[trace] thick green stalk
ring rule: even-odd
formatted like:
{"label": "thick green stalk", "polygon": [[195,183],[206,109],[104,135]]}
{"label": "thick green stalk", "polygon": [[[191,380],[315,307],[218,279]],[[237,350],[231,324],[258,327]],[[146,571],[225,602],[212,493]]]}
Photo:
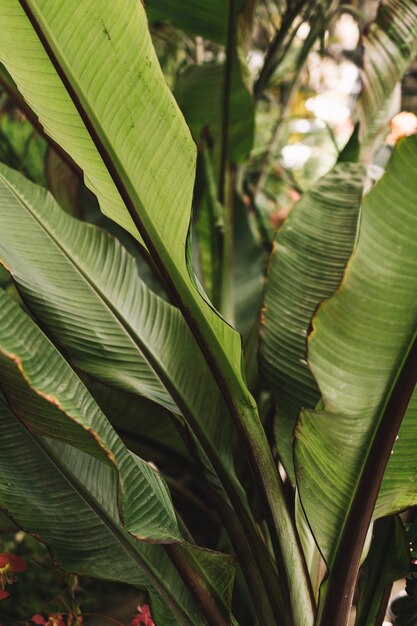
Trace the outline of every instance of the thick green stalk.
{"label": "thick green stalk", "polygon": [[222,125],[220,165],[218,194],[219,202],[224,206],[226,194],[226,182],[228,165],[229,139],[230,109],[231,90],[232,86],[233,63],[234,59],[236,42],[236,0],[229,0],[228,28],[226,50],[225,72],[223,90]]}
{"label": "thick green stalk", "polygon": [[166,544],[165,549],[169,557],[200,606],[209,626],[230,626],[230,620],[220,600],[202,577],[198,567],[196,568],[194,562],[178,544]]}

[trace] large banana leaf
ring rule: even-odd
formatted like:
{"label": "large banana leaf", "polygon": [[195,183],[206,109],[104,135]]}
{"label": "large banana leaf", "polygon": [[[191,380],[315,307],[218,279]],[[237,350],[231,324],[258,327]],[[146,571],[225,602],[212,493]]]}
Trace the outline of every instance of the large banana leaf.
{"label": "large banana leaf", "polygon": [[[282,487],[254,402],[244,382],[240,337],[211,307],[195,286],[186,261],[186,241],[189,224],[194,179],[196,150],[189,131],[165,82],[151,42],[143,6],[135,0],[97,1],[83,5],[74,0],[58,3],[50,0],[0,0],[0,57],[27,101],[37,114],[47,133],[52,136],[84,171],[89,187],[97,194],[102,210],[144,241],[190,327],[225,399],[229,413],[235,418],[271,514],[268,518],[278,558],[286,578],[296,576],[300,584],[290,588],[294,610],[301,614],[306,609],[311,619],[313,610],[298,544],[284,498]],[[281,549],[288,558],[281,559]]]}
{"label": "large banana leaf", "polygon": [[[135,0],[97,1],[81,8],[76,0],[58,4],[54,0],[28,1],[0,0],[0,21],[1,25],[0,56],[22,94],[37,114],[45,129],[72,157],[84,171],[88,186],[96,193],[103,211],[137,237],[139,231],[194,334],[226,399],[229,410],[244,426],[245,437],[265,441],[254,402],[244,383],[241,364],[241,343],[239,335],[219,317],[197,290],[186,263],[186,240],[190,217],[196,150],[188,129],[165,82],[152,45],[142,4]],[[276,483],[276,473],[269,454],[262,480]]]}
{"label": "large banana leaf", "polygon": [[[1,228],[0,259],[11,271],[27,304],[37,317],[60,341],[74,362],[91,375],[105,382],[145,394],[183,416],[195,440],[195,445],[207,477],[229,510],[228,516],[232,516],[228,496],[239,509],[240,521],[252,530],[252,540],[262,544],[248,510],[245,496],[234,474],[231,442],[232,426],[225,404],[192,335],[178,310],[154,294],[138,277],[134,260],[115,239],[102,230],[78,221],[59,208],[51,195],[4,166],[0,166],[0,222]],[[143,385],[151,379],[163,393],[153,394]],[[252,545],[247,549],[259,551],[252,557],[261,561],[261,551]],[[154,377],[143,380],[141,372],[150,370]],[[135,431],[139,428],[133,423],[129,429]]]}
{"label": "large banana leaf", "polygon": [[292,447],[294,426],[301,408],[314,408],[320,397],[320,392],[306,362],[307,334],[312,316],[321,302],[332,295],[341,280],[343,271],[354,245],[365,171],[363,166],[352,163],[340,163],[307,192],[293,209],[288,218],[277,232],[269,265],[268,278],[260,324],[260,352],[262,368],[276,403],[275,437],[279,454],[290,476],[294,479]]}
{"label": "large banana leaf", "polygon": [[[197,421],[209,440],[216,443],[217,453],[231,465],[231,421],[224,418],[227,411],[191,334],[178,310],[154,294],[139,278],[134,260],[115,239],[100,229],[74,219],[58,207],[51,195],[16,172],[0,164],[0,261],[9,268],[30,308],[60,341],[75,364],[99,380],[150,398],[178,414],[182,412]],[[212,400],[207,404],[205,394],[200,393],[202,387]]]}
{"label": "large banana leaf", "polygon": [[[416,339],[417,305],[415,278],[417,271],[417,215],[415,209],[417,201],[417,136],[401,141],[385,174],[363,201],[358,243],[346,270],[341,286],[333,297],[321,305],[313,321],[313,329],[309,337],[308,362],[322,392],[324,411],[304,411],[296,429],[295,460],[301,498],[309,522],[330,570],[329,583],[334,580],[333,569],[340,574],[342,567],[351,572],[359,565],[361,543],[357,536],[355,547],[348,555],[342,554],[354,534],[360,533],[363,541],[377,495],[373,490],[379,486],[386,463],[390,457],[374,515],[386,515],[417,503],[417,479],[415,468],[417,448],[415,434],[416,392],[400,429],[404,407],[400,404],[408,401],[415,383],[413,370],[404,370],[404,366],[412,368],[410,349]],[[323,596],[331,602],[331,594],[325,591]]]}
{"label": "large banana leaf", "polygon": [[[108,528],[124,548],[134,546],[131,550],[147,576],[164,592],[165,582],[158,579],[150,556],[141,556],[141,543],[170,543],[182,541],[168,491],[160,475],[145,462],[127,450],[84,386],[64,359],[29,317],[4,292],[0,292],[0,359],[1,363],[0,386],[10,410],[26,428],[45,454],[46,460],[50,459],[69,484],[97,515],[103,526]],[[7,481],[2,505],[16,520],[27,519],[27,529],[33,532],[39,521],[40,502],[32,504],[32,511],[27,507],[24,499],[17,496],[11,482]],[[230,585],[230,574],[223,575],[223,567],[230,572],[228,560],[221,562],[223,557],[202,552],[202,565],[211,577],[216,569],[213,588],[222,596]],[[54,490],[45,489],[45,481],[40,485],[49,499],[59,498],[63,488]],[[63,567],[70,569],[68,551],[71,543],[59,546],[64,552]],[[21,477],[22,488],[31,489],[31,478],[26,470]],[[84,556],[75,550],[72,557],[74,563],[83,563]],[[51,519],[44,532],[51,527],[52,548],[56,540]],[[85,537],[86,549],[91,551],[87,538],[94,543],[95,535]],[[191,545],[186,551],[194,558]],[[66,519],[62,514],[58,520]],[[85,529],[80,536],[87,535]],[[59,520],[56,524],[61,531]]]}
{"label": "large banana leaf", "polygon": [[[161,575],[168,603],[170,595],[189,622],[178,620],[191,626],[199,616],[198,611],[169,560],[162,546],[136,542],[124,529],[114,510],[114,504],[109,508],[109,501],[115,493],[115,479],[110,467],[61,442],[48,443],[30,433],[15,416],[0,395],[0,505],[22,529],[33,534],[49,546],[53,558],[61,567],[70,572],[131,584],[149,590],[150,582],[145,572],[149,568],[155,577]],[[97,485],[95,498],[83,487],[86,483],[91,486]],[[152,606],[156,623],[165,626],[166,621],[159,621],[159,614]],[[178,624],[176,619],[171,623]]]}
{"label": "large banana leaf", "polygon": [[[163,542],[179,540],[180,536],[168,491],[160,476],[145,462],[129,453],[84,386],[59,353],[18,305],[1,292],[1,386],[6,397],[25,423],[32,431],[61,440],[114,467],[118,471],[120,512],[132,534],[150,542]],[[32,394],[28,385],[36,389],[39,399]]]}
{"label": "large banana leaf", "polygon": [[417,6],[414,0],[383,0],[379,5],[376,19],[371,24],[363,40],[363,47],[364,53],[361,72],[363,88],[358,100],[358,106],[362,124],[362,132],[368,141],[378,132],[381,124],[387,122],[387,103],[391,102],[391,97],[395,87],[417,52]]}

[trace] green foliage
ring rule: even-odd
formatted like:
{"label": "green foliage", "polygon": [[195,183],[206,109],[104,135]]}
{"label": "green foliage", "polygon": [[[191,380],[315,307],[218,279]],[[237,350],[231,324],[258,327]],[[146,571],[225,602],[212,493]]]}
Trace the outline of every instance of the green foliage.
{"label": "green foliage", "polygon": [[[105,594],[111,585],[130,585],[150,606],[155,626],[348,626],[357,588],[356,626],[381,625],[392,582],[410,572],[410,556],[399,514],[416,505],[416,331],[417,137],[401,140],[388,160],[380,152],[397,86],[417,50],[417,11],[410,0],[382,0],[373,23],[363,33],[363,53],[331,48],[344,9],[341,3],[222,1],[121,0],[80,3],[75,0],[0,0],[0,179],[0,501],[3,551],[19,554],[32,564],[18,582],[0,567],[1,619],[4,626],[42,611],[79,611],[102,611],[87,594]],[[314,87],[314,65],[322,52],[341,66],[351,58],[361,64],[362,88],[355,104],[352,84],[347,119],[332,126],[317,115],[321,86]],[[407,600],[392,607],[399,625],[415,622],[415,581],[409,575]],[[74,575],[80,575],[84,594],[74,591]],[[405,526],[413,545],[415,524]],[[36,607],[44,587],[50,591]]]}

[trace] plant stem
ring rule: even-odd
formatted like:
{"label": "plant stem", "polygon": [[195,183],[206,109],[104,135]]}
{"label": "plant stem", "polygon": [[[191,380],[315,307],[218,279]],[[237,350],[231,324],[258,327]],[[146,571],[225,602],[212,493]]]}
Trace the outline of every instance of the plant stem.
{"label": "plant stem", "polygon": [[187,586],[198,602],[202,611],[205,615],[207,622],[210,626],[230,626],[230,620],[227,614],[228,610],[222,610],[222,603],[213,589],[210,588],[202,576],[200,568],[196,569],[192,558],[177,544],[167,544],[165,548],[168,555],[183,579]]}
{"label": "plant stem", "polygon": [[277,32],[268,49],[263,66],[254,87],[254,96],[255,100],[259,100],[268,84],[271,77],[279,61],[280,55],[282,58],[281,50],[282,46],[287,46],[292,40],[301,21],[298,19],[294,28],[294,22],[302,10],[306,0],[300,0],[293,5],[289,5],[282,19],[281,26]]}
{"label": "plant stem", "polygon": [[370,444],[369,451],[356,488],[350,508],[330,571],[318,617],[317,626],[327,626],[332,623],[341,626],[347,626],[358,576],[361,556],[374,509],[387,464],[410,399],[417,382],[417,336],[403,363],[400,374],[392,387],[376,433]]}
{"label": "plant stem", "polygon": [[221,285],[220,296],[220,311],[229,324],[234,325],[235,321],[234,302],[233,259],[234,261],[234,199],[236,175],[236,165],[229,163],[228,168],[226,201],[224,207],[224,220],[222,246],[221,271],[220,281]]}
{"label": "plant stem", "polygon": [[[209,441],[205,439],[204,434],[200,433],[198,425],[191,422],[191,431],[188,438],[184,437],[184,441],[194,458],[206,483],[217,512],[224,526],[235,551],[248,586],[253,594],[253,602],[258,612],[258,617],[265,626],[276,626],[274,617],[280,619],[284,623],[285,606],[285,602],[276,570],[269,551],[255,524],[247,504],[244,492],[239,482],[231,476],[218,457]],[[207,471],[197,453],[193,438],[197,438],[211,463],[213,472],[217,477],[229,499],[230,503],[213,489],[205,475]],[[285,619],[288,624],[288,615]]]}
{"label": "plant stem", "polygon": [[218,198],[220,203],[224,205],[226,190],[227,165],[228,161],[229,143],[230,105],[232,81],[233,68],[235,52],[236,32],[236,0],[229,0],[228,28],[226,50],[225,74],[224,79],[222,117],[221,150],[219,175]]}
{"label": "plant stem", "polygon": [[236,43],[236,0],[229,0],[228,31],[227,36],[225,69],[223,95],[222,122],[221,144],[218,197],[220,203],[224,208],[224,219],[220,271],[220,295],[219,310],[227,321],[232,325],[234,324],[233,270],[233,233],[235,176],[236,168],[229,161],[229,142],[230,108],[233,69]]}

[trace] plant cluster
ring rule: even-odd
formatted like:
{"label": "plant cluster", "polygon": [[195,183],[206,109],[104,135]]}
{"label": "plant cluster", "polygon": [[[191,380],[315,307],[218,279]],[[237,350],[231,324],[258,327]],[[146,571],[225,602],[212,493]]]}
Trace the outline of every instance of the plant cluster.
{"label": "plant cluster", "polygon": [[[375,14],[365,19],[366,2],[241,0],[151,0],[0,0],[0,507],[11,524],[47,546],[53,566],[70,576],[71,599],[76,576],[131,585],[144,593],[130,626],[348,626],[377,626],[383,623],[393,581],[407,576],[408,600],[390,608],[398,626],[415,623],[414,547],[416,494],[417,354],[417,142],[415,118],[402,115],[389,124],[397,110],[399,83],[417,52],[417,5],[415,0],[381,0]],[[329,113],[314,63],[320,60],[354,78],[343,100],[331,100]],[[22,558],[7,550],[0,557],[1,611],[15,594],[15,573],[27,568]],[[76,606],[36,613],[30,623],[52,626],[79,626],[90,618]],[[343,23],[351,34],[346,50],[338,41]]]}

